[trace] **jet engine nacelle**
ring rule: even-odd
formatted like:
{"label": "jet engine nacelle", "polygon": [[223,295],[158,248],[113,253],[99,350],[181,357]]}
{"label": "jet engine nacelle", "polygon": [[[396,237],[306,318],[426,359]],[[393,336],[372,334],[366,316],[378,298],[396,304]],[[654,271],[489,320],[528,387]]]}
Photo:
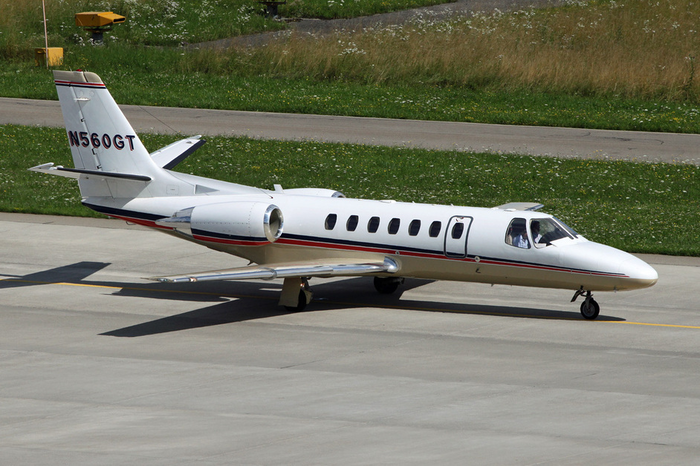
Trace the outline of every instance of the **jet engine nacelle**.
{"label": "jet engine nacelle", "polygon": [[281,210],[275,205],[262,202],[248,202],[242,201],[202,205],[194,207],[189,214],[189,223],[192,234],[232,241],[274,242],[282,235],[284,222]]}

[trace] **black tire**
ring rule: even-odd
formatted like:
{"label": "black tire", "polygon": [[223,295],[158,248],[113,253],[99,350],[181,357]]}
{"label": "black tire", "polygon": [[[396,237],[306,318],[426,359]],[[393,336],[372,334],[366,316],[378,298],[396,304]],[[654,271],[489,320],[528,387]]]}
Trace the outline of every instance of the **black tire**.
{"label": "black tire", "polygon": [[588,320],[593,320],[597,318],[600,312],[600,308],[597,302],[593,299],[586,299],[581,305],[580,310],[583,317]]}
{"label": "black tire", "polygon": [[305,308],[307,304],[306,299],[306,294],[305,294],[303,289],[301,289],[298,296],[298,302],[296,307],[288,306],[284,306],[287,311],[292,312],[302,312]]}
{"label": "black tire", "polygon": [[377,291],[382,294],[390,294],[394,293],[402,282],[401,278],[387,277],[374,277],[374,286]]}

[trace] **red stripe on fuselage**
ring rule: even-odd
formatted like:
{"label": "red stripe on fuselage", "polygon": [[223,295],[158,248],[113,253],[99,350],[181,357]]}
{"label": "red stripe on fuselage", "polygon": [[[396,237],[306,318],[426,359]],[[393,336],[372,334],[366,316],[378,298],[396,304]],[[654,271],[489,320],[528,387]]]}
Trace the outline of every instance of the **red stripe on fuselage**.
{"label": "red stripe on fuselage", "polygon": [[144,226],[164,230],[173,230],[175,228],[158,225],[153,221],[132,217],[110,214],[105,214],[110,217],[119,219],[123,220],[127,222]]}
{"label": "red stripe on fuselage", "polygon": [[56,80],[55,83],[57,85],[80,86],[92,87],[99,88],[106,88],[106,84],[102,83],[76,82],[66,81]]}

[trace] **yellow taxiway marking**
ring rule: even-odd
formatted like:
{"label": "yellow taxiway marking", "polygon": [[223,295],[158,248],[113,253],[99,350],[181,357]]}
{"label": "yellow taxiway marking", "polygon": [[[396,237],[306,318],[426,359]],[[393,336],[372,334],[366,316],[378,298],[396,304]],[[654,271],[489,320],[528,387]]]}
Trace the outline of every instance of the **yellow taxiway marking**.
{"label": "yellow taxiway marking", "polygon": [[[56,282],[36,281],[17,279],[2,279],[0,283],[4,281],[40,284],[51,284],[55,285],[98,288],[141,291],[177,294],[182,294],[215,296],[223,298],[249,298],[271,300],[276,300],[276,297],[268,297],[256,295],[230,294],[230,295],[219,293],[193,291],[152,289],[141,287],[136,287],[118,286],[99,284]],[[473,311],[444,308],[440,308],[420,307],[410,306],[412,310],[424,311],[454,313],[503,316],[508,317],[534,317],[544,319],[569,320],[581,320],[578,318],[568,318],[545,316],[532,316],[524,314],[504,313],[481,311]],[[700,326],[625,321],[607,320],[602,319],[594,321],[600,323],[608,323],[658,327],[692,329],[700,329]],[[349,305],[356,306],[364,303],[323,300],[322,302],[338,305]],[[406,309],[406,306],[394,305],[377,305],[375,307],[390,309]]]}
{"label": "yellow taxiway marking", "polygon": [[642,322],[620,321],[601,321],[604,322],[633,325],[647,326],[662,327],[681,328],[694,329],[700,329],[700,326],[693,326],[674,324],[647,323]]}

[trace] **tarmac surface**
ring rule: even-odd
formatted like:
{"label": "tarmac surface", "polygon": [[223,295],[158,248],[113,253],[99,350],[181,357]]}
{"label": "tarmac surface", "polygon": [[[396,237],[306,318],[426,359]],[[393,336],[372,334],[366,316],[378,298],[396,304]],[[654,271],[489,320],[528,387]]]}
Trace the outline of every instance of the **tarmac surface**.
{"label": "tarmac surface", "polygon": [[[332,116],[137,106],[121,105],[123,111],[137,132],[178,133],[184,137],[197,134],[208,135],[243,136],[266,139],[309,140],[466,151],[506,153],[598,159],[620,159],[636,161],[700,164],[700,134],[683,134],[520,126]],[[63,119],[58,101],[0,98],[0,124],[12,124],[63,127]]]}
{"label": "tarmac surface", "polygon": [[623,293],[596,293],[602,314],[597,321],[583,321],[568,291],[411,280],[392,297],[376,294],[369,278],[311,280],[315,298],[306,312],[289,314],[276,307],[280,281],[199,283],[175,286],[145,281],[142,277],[243,265],[240,260],[156,232],[114,221],[0,213],[0,375],[0,464],[278,465],[351,464],[477,464],[482,465],[697,464],[700,454],[700,312],[695,291],[700,280],[700,259],[644,256],[660,273],[659,283],[650,289]]}
{"label": "tarmac surface", "polygon": [[[695,465],[700,457],[700,311],[695,293],[700,281],[700,258],[642,256],[659,271],[660,281],[650,289],[624,293],[596,293],[602,314],[594,323],[582,319],[569,291],[410,280],[395,296],[378,295],[368,278],[312,280],[315,299],[306,312],[290,314],[277,307],[281,281],[255,281],[166,285],[145,281],[143,277],[242,266],[244,261],[119,221],[0,213],[0,464],[279,465],[425,464],[534,465],[642,464]],[[583,157],[696,163],[699,136],[391,120],[122,106],[137,131],[240,135],[264,138],[301,139]],[[0,124],[64,125],[57,102],[0,99]]]}

